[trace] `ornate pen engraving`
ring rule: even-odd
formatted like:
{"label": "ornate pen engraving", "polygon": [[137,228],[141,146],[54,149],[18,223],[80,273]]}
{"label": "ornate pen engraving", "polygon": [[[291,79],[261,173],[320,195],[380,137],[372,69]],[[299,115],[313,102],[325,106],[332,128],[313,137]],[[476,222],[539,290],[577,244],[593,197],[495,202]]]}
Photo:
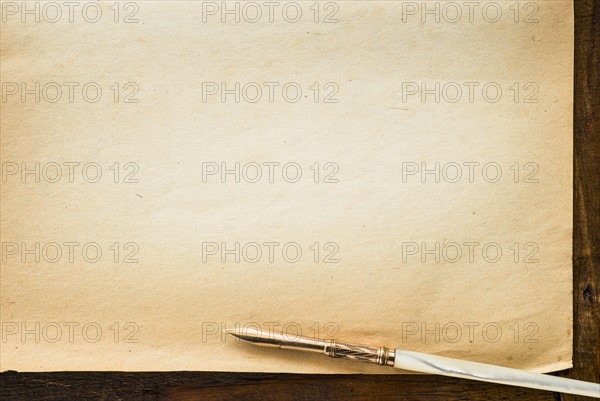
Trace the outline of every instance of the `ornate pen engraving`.
{"label": "ornate pen engraving", "polygon": [[329,345],[325,347],[325,353],[330,357],[350,359],[363,362],[372,363],[384,366],[393,366],[394,362],[395,352],[384,347],[377,348],[359,345],[356,345],[344,343],[339,343],[332,341]]}

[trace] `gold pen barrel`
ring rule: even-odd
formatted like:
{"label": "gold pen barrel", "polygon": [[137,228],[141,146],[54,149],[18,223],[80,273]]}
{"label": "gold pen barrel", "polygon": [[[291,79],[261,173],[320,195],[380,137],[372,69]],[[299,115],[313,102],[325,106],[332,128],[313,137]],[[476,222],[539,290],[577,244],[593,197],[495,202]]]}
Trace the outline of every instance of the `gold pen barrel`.
{"label": "gold pen barrel", "polygon": [[275,347],[283,349],[295,350],[322,353],[330,357],[347,359],[386,366],[394,366],[395,350],[382,347],[379,348],[353,344],[338,342],[334,340],[322,340],[303,337],[286,335],[249,328],[245,329],[231,329],[225,330],[230,334],[258,346],[269,347]]}

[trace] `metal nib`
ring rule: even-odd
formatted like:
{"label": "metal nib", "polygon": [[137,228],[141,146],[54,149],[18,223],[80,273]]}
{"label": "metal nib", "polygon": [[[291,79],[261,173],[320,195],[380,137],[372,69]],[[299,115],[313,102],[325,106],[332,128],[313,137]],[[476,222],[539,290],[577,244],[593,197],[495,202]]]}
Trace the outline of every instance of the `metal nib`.
{"label": "metal nib", "polygon": [[394,366],[395,351],[382,347],[377,348],[338,342],[334,340],[322,340],[283,334],[249,328],[241,329],[225,329],[227,333],[258,346],[271,347],[294,350],[322,353],[331,357],[344,358],[387,366]]}

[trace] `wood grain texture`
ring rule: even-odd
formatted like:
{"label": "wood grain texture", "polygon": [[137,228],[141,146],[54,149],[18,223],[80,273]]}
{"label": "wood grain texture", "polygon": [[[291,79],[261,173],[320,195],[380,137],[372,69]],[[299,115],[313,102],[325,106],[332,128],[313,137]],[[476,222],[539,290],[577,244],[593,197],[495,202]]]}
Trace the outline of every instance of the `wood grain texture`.
{"label": "wood grain texture", "polygon": [[[550,401],[555,400],[577,401],[589,398],[434,376],[416,375],[397,376],[393,375],[312,375],[192,372],[141,373],[97,372],[19,373],[11,371],[0,373],[0,398],[6,400],[278,400],[486,400]],[[600,1],[588,0],[576,0],[575,5],[575,64],[574,179],[574,234],[573,243],[574,257],[574,368],[560,374],[572,378],[595,381],[600,379],[600,79]]]}
{"label": "wood grain texture", "polygon": [[[574,90],[575,94],[574,111],[574,234],[573,249],[574,283],[573,291],[574,301],[574,366],[565,376],[591,381],[600,381],[600,2],[592,0],[575,2],[575,69]],[[572,401],[589,399],[581,396],[563,395],[564,400]]]}
{"label": "wood grain texture", "polygon": [[206,372],[129,373],[117,372],[84,372],[28,373],[6,372],[1,374],[3,391],[6,400],[183,400],[187,401],[224,400],[329,400],[445,400],[449,401],[470,400],[491,400],[552,401],[557,400],[555,393],[426,375],[323,375],[267,374]]}

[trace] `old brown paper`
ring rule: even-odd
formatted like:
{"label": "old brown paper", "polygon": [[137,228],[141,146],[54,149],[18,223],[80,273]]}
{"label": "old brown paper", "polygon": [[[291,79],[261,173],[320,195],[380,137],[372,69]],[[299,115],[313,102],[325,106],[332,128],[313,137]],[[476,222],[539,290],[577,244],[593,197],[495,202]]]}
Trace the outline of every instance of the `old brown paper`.
{"label": "old brown paper", "polygon": [[108,2],[6,2],[2,2],[1,47],[1,243],[1,370],[32,371],[73,370],[201,370],[336,373],[391,373],[389,369],[285,351],[260,349],[226,337],[223,328],[252,327],[285,333],[401,348],[543,372],[571,367],[572,352],[571,261],[572,99],[573,15],[571,1],[421,2],[382,1],[216,2],[168,1]]}

